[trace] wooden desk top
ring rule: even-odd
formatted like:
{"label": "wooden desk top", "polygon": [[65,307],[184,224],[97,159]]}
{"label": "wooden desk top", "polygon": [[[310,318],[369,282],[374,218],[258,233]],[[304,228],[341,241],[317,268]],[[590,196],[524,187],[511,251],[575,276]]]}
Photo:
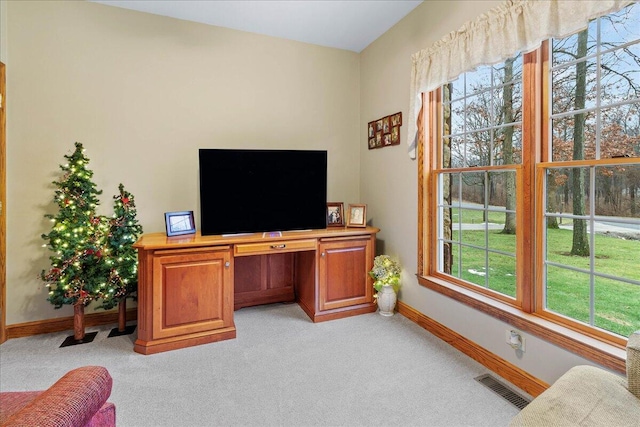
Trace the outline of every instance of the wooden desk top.
{"label": "wooden desk top", "polygon": [[272,242],[314,238],[318,239],[340,237],[344,237],[378,233],[379,229],[375,227],[330,227],[332,228],[298,231],[283,231],[282,236],[276,237],[264,237],[262,232],[258,233],[231,235],[220,235],[202,236],[199,231],[195,234],[179,236],[167,237],[166,233],[151,233],[143,234],[133,246],[138,249],[147,250],[178,248],[200,247],[259,242],[267,241]]}

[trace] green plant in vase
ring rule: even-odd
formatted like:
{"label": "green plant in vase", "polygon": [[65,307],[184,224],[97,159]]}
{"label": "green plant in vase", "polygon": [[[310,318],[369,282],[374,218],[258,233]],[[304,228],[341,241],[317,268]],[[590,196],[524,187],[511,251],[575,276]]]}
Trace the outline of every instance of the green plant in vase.
{"label": "green plant in vase", "polygon": [[372,269],[369,273],[370,277],[374,279],[373,287],[378,292],[380,292],[384,285],[391,285],[396,293],[397,293],[401,286],[401,267],[399,262],[388,255],[379,255],[374,258],[374,264]]}

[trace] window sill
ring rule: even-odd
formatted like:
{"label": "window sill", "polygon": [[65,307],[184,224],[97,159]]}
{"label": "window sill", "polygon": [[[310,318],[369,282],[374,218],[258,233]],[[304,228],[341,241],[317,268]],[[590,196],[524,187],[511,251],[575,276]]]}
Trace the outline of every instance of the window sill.
{"label": "window sill", "polygon": [[625,348],[602,341],[567,327],[550,321],[534,314],[526,313],[508,304],[434,277],[418,276],[418,281],[422,286],[449,297],[522,330],[598,364],[621,373],[626,373],[626,352]]}

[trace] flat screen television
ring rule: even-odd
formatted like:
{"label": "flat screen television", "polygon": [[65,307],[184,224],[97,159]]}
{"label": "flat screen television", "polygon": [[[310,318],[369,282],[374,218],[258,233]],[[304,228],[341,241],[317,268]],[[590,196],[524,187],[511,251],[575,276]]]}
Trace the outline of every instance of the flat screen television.
{"label": "flat screen television", "polygon": [[231,234],[326,228],[327,158],[327,152],[318,150],[267,150],[245,149],[199,149],[201,235]]}

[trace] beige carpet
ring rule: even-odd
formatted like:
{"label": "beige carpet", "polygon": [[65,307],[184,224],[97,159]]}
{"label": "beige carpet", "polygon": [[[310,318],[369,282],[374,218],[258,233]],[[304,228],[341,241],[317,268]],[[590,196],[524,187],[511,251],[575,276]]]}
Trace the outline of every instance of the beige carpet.
{"label": "beige carpet", "polygon": [[110,400],[116,404],[118,426],[222,426],[241,425],[264,426],[418,426],[504,426],[519,412],[516,408],[473,379],[487,372],[485,368],[400,315],[387,318],[374,313],[314,325],[297,305],[275,304],[238,310],[235,314],[237,339],[147,356],[132,351],[135,335],[107,338],[110,327],[86,329],[99,332],[93,343],[61,348],[60,344],[72,331],[10,340],[0,346],[0,390],[7,391],[47,388],[68,370],[83,365],[106,366],[115,380]]}

